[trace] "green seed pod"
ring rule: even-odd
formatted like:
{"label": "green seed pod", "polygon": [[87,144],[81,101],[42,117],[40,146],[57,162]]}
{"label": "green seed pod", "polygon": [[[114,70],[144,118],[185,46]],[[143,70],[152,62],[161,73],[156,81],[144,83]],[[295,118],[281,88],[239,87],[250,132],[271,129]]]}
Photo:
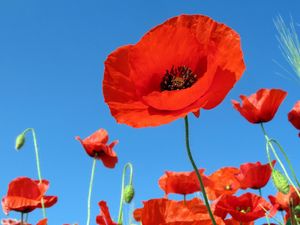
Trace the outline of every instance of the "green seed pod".
{"label": "green seed pod", "polygon": [[15,148],[16,150],[20,150],[25,143],[25,135],[26,134],[22,133],[21,134],[17,136],[15,143]]}
{"label": "green seed pod", "polygon": [[273,184],[274,182],[275,186],[279,192],[284,193],[282,194],[287,194],[289,192],[290,188],[289,183],[287,179],[280,171],[273,169],[272,174]]}
{"label": "green seed pod", "polygon": [[124,190],[124,201],[129,204],[132,200],[134,196],[135,192],[134,191],[133,185],[127,185]]}

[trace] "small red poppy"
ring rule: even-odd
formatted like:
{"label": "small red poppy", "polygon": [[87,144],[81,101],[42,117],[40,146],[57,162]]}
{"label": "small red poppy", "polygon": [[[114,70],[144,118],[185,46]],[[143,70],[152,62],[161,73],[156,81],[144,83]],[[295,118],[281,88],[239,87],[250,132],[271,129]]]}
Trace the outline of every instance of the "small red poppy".
{"label": "small red poppy", "polygon": [[99,214],[96,218],[96,223],[99,225],[118,225],[117,223],[113,222],[110,215],[109,210],[105,201],[101,201],[98,203],[100,207],[100,216]]}
{"label": "small red poppy", "polygon": [[108,135],[107,131],[103,129],[99,129],[99,130],[83,140],[79,137],[77,136],[76,138],[82,145],[88,155],[94,158],[100,159],[106,167],[110,168],[114,168],[118,160],[117,156],[113,149],[113,147],[118,143],[117,139],[108,145],[107,143],[109,138]]}
{"label": "small red poppy", "polygon": [[208,197],[210,200],[214,200],[218,198],[220,196],[224,194],[228,194],[231,195],[237,192],[240,187],[240,184],[235,175],[235,174],[239,173],[239,169],[234,167],[223,167],[215,172],[208,176],[208,178],[210,181],[209,185],[206,186],[205,189],[207,192]]}
{"label": "small red poppy", "polygon": [[[1,222],[2,225],[31,225],[31,224],[24,222],[21,224],[21,221],[20,221],[13,219],[3,219]],[[35,225],[47,225],[47,220],[48,222],[47,218],[45,218],[41,220]]]}
{"label": "small red poppy", "polygon": [[43,179],[41,184],[38,180],[33,180],[29,178],[25,177],[19,177],[10,182],[7,194],[2,200],[2,207],[5,214],[8,214],[10,210],[26,213],[30,212],[37,208],[42,208],[42,204],[41,202],[43,198],[45,208],[52,207],[57,201],[57,196],[43,196],[47,190],[49,186],[49,181]]}
{"label": "small red poppy", "polygon": [[267,197],[269,197],[270,201],[274,207],[278,210],[283,211],[283,210],[288,212],[292,206],[296,206],[300,204],[300,198],[299,198],[297,193],[293,187],[291,186],[288,194],[284,194],[280,192],[277,193],[275,197],[271,195]]}
{"label": "small red poppy", "polygon": [[183,117],[192,112],[199,114],[199,108],[211,109],[217,106],[225,97],[239,79],[245,69],[240,43],[240,37],[235,31],[223,24],[216,22],[207,16],[197,15],[182,15],[170,19],[152,29],[136,44],[121,47],[110,54],[106,60],[103,83],[103,92],[105,100],[117,122],[126,124],[133,127],[159,126]]}
{"label": "small red poppy", "polygon": [[[300,101],[297,101],[293,108],[292,109],[288,114],[288,119],[293,126],[297,129],[300,130]],[[300,138],[300,134],[299,132],[299,136]]]}
{"label": "small red poppy", "polygon": [[[3,219],[1,222],[2,225],[21,225],[21,221],[20,221],[13,219]],[[32,224],[26,223],[24,221],[23,225],[30,225]]]}
{"label": "small red poppy", "polygon": [[[164,190],[166,195],[170,193],[180,194],[187,195],[185,194],[190,194],[201,191],[201,188],[196,174],[195,171],[189,172],[178,172],[166,171],[164,175],[160,178],[158,182],[161,189]],[[200,173],[203,180],[204,185],[206,186],[210,182],[207,177],[203,174],[204,170],[205,169],[199,169],[199,173]]]}
{"label": "small red poppy", "polygon": [[[268,182],[270,178],[272,173],[272,169],[269,164],[270,163],[264,164],[263,165],[259,162],[255,162],[257,163],[246,163],[241,165],[240,168],[240,173],[236,174],[236,177],[239,181],[242,189],[252,188],[253,189],[259,189],[265,186]],[[276,162],[274,159],[272,162],[273,168]]]}
{"label": "small red poppy", "polygon": [[[144,206],[143,208],[137,209],[134,212],[134,216],[136,220],[140,222],[144,225],[159,225],[157,224],[165,225],[169,224],[176,225],[212,225],[212,223],[208,213],[206,207],[199,198],[195,198],[187,201],[177,201],[165,199],[154,199],[143,202]],[[216,221],[218,225],[225,225],[221,218],[215,217]]]}
{"label": "small red poppy", "polygon": [[267,211],[271,209],[272,205],[263,198],[254,194],[250,193],[246,193],[238,197],[230,195],[224,195],[219,198],[215,204],[215,212],[214,210],[215,215],[225,218],[228,213],[232,216],[233,219],[242,222],[249,222],[254,221],[257,219],[265,216],[265,210]]}
{"label": "small red poppy", "polygon": [[260,89],[255,93],[248,97],[241,95],[240,97],[242,100],[242,105],[238,102],[232,99],[232,103],[235,109],[239,111],[242,116],[246,118],[249,122],[254,123],[258,123],[267,122],[272,120],[280,105],[288,93],[279,89]]}

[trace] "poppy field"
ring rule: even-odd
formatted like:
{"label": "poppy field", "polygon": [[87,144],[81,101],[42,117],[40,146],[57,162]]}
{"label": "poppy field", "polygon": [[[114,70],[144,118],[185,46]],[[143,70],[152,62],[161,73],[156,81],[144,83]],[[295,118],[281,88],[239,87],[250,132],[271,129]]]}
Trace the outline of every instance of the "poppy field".
{"label": "poppy field", "polygon": [[[0,17],[5,35],[0,40],[0,79],[3,113],[0,118],[3,127],[0,131],[0,149],[2,178],[0,182],[1,206],[0,220],[2,225],[81,225],[284,225],[300,225],[300,168],[298,151],[300,132],[300,42],[299,15],[291,16],[298,8],[284,3],[262,4],[260,8],[254,3],[220,3],[220,8],[214,9],[216,2],[184,3],[178,0],[170,8],[168,3],[122,3],[117,7],[111,3],[94,2],[85,4],[65,2],[58,7],[57,3],[0,3]],[[252,12],[256,12],[258,18],[253,18]]]}

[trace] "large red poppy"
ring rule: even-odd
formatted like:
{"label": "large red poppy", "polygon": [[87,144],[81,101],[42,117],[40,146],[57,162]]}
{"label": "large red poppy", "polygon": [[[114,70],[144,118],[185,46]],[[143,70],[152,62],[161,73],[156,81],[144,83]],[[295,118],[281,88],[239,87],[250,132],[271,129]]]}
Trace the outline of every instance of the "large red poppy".
{"label": "large red poppy", "polygon": [[248,97],[241,95],[240,97],[242,100],[242,106],[238,101],[232,100],[233,105],[235,109],[239,111],[242,116],[246,118],[249,122],[254,123],[258,123],[267,122],[272,120],[280,105],[288,93],[279,89],[260,89],[255,93]]}
{"label": "large red poppy", "polygon": [[215,212],[214,210],[215,215],[225,218],[228,213],[231,215],[234,220],[241,222],[250,222],[265,216],[266,211],[270,210],[273,206],[263,198],[254,194],[250,193],[246,193],[238,197],[230,195],[224,195],[219,198],[215,205]]}
{"label": "large red poppy", "polygon": [[100,216],[99,214],[96,218],[96,223],[99,225],[118,225],[118,224],[114,222],[111,218],[109,211],[109,210],[105,201],[101,201],[98,203],[100,207]]}
{"label": "large red poppy", "polygon": [[[211,225],[212,223],[208,213],[205,205],[198,198],[194,198],[194,199],[186,201],[177,201],[165,199],[154,199],[144,202],[144,207],[139,209],[135,209],[134,215],[135,219],[140,222],[144,225]],[[224,225],[222,218],[215,217],[216,221],[218,225]]]}
{"label": "large red poppy", "polygon": [[109,138],[108,135],[107,131],[103,129],[99,129],[99,130],[83,140],[79,137],[77,135],[76,139],[79,140],[88,155],[94,158],[100,159],[106,167],[110,168],[114,168],[118,160],[117,156],[113,149],[113,147],[119,142],[116,140],[109,144],[107,144]]}
{"label": "large red poppy", "polygon": [[[226,225],[241,225],[241,222],[235,220],[231,218],[232,219],[228,219],[224,220],[225,224]],[[254,225],[254,224],[253,220],[252,222],[246,223],[242,223],[242,225]]]}
{"label": "large red poppy", "polygon": [[[199,181],[195,172],[196,171],[188,172],[180,172],[166,171],[164,175],[160,177],[159,182],[158,182],[161,189],[165,191],[166,195],[170,193],[180,194],[187,195],[185,194],[190,194],[201,191],[201,189]],[[199,173],[200,173],[203,180],[204,185],[208,185],[210,182],[207,177],[203,174],[204,170],[205,169],[199,169]]]}
{"label": "large red poppy", "polygon": [[235,31],[223,24],[217,23],[207,16],[197,15],[182,15],[170,19],[152,29],[136,44],[121,47],[110,54],[105,62],[105,67],[103,85],[103,90],[105,101],[108,105],[112,114],[119,123],[123,123],[135,127],[157,126],[168,123],[178,118],[183,117],[190,112],[198,113],[200,108],[207,109],[213,108],[219,104],[238,80],[245,69],[240,43],[240,37]]}
{"label": "large red poppy", "polygon": [[210,200],[214,200],[218,198],[220,196],[224,194],[228,194],[231,195],[237,192],[240,187],[240,184],[235,175],[235,174],[239,173],[239,169],[234,167],[223,167],[215,172],[208,176],[208,178],[210,182],[205,189],[207,192],[208,197]]}
{"label": "large red poppy", "polygon": [[7,194],[2,200],[2,207],[5,214],[8,214],[10,210],[26,213],[30,212],[37,208],[42,208],[42,198],[46,208],[50,207],[57,202],[57,196],[43,196],[47,190],[49,186],[49,182],[43,179],[41,184],[38,180],[33,180],[29,178],[25,177],[19,177],[10,182]]}
{"label": "large red poppy", "polygon": [[[297,129],[300,130],[300,101],[297,101],[293,108],[292,109],[288,114],[288,119],[293,126]],[[300,137],[300,132],[299,135]]]}
{"label": "large red poppy", "polygon": [[[240,168],[240,173],[237,174],[236,177],[239,181],[242,189],[252,188],[253,189],[259,189],[265,186],[268,182],[271,176],[272,170],[269,164],[270,163],[264,164],[263,165],[259,162],[255,162],[257,163],[246,163],[241,165]],[[274,159],[272,163],[274,167],[276,162]]]}

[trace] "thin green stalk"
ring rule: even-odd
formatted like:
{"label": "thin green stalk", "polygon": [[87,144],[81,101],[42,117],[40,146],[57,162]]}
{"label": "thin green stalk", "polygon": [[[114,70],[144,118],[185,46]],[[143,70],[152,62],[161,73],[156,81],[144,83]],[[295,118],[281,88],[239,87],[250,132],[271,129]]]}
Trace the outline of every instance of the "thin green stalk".
{"label": "thin green stalk", "polygon": [[24,219],[23,216],[24,216],[23,212],[21,212],[21,225],[25,224],[24,223]]}
{"label": "thin green stalk", "polygon": [[298,180],[294,170],[290,161],[286,153],[282,147],[276,140],[272,139],[270,141],[277,145],[279,149],[283,155],[288,165],[293,177],[295,180],[298,186],[299,188],[300,186],[300,182]]}
{"label": "thin green stalk", "polygon": [[262,192],[261,188],[258,189],[260,197],[262,197]]}
{"label": "thin green stalk", "polygon": [[91,214],[90,216],[91,200],[92,189],[93,183],[95,170],[96,164],[97,158],[96,160],[96,156],[95,154],[93,161],[91,174],[89,188],[88,196],[87,207],[87,223],[85,224],[90,225],[90,220]]}
{"label": "thin green stalk", "polygon": [[[298,190],[293,182],[289,176],[282,162],[277,154],[275,149],[272,143],[272,139],[269,138],[264,128],[263,123],[261,123],[261,127],[263,131],[266,141],[267,146],[271,148],[272,152],[279,164],[286,177],[295,190],[295,191],[300,199],[300,194]],[[270,159],[268,155],[269,160],[269,164],[270,162],[271,164]],[[268,153],[268,149],[267,147],[267,151]]]}
{"label": "thin green stalk", "polygon": [[185,116],[185,131],[186,147],[188,156],[191,163],[193,167],[199,181],[203,196],[204,200],[206,206],[210,217],[213,224],[213,225],[217,225],[217,224],[214,217],[210,207],[209,203],[204,186],[201,176],[196,165],[192,156],[192,155],[189,142],[189,129],[188,116]]}
{"label": "thin green stalk", "polygon": [[131,163],[126,163],[123,169],[122,176],[121,192],[120,201],[119,209],[118,220],[118,224],[123,224],[123,207],[124,195],[125,181],[126,171],[128,167],[130,170],[129,180],[129,184],[132,185],[133,169],[133,167]]}
{"label": "thin green stalk", "polygon": [[258,205],[264,210],[266,219],[269,225],[269,222],[270,224],[269,218],[271,218],[276,221],[279,225],[284,225],[281,221],[274,216],[269,216],[270,214],[267,209],[266,209],[260,204]]}
{"label": "thin green stalk", "polygon": [[[36,163],[38,175],[39,181],[41,185],[42,181],[42,178],[40,166],[39,153],[38,147],[36,134],[34,128],[27,128],[24,132],[23,131],[24,135],[29,131],[31,131],[33,137],[33,141],[34,145],[36,159]],[[41,202],[43,214],[43,217],[46,218],[46,212],[44,204],[44,200],[45,199],[41,198]]]}

